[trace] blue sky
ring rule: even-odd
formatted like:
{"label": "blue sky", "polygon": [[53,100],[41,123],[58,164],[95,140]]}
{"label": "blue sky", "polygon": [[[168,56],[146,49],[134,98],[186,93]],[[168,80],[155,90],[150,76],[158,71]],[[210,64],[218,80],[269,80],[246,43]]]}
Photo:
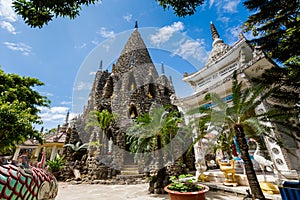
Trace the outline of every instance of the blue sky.
{"label": "blue sky", "polygon": [[11,0],[0,0],[0,64],[5,73],[16,73],[23,76],[36,77],[46,84],[36,89],[42,94],[48,97],[51,101],[51,109],[42,109],[41,115],[46,129],[53,128],[63,123],[66,114],[69,109],[72,116],[80,113],[87,101],[88,94],[101,58],[104,69],[109,68],[119,54],[133,29],[136,19],[138,22],[139,30],[148,48],[159,73],[161,64],[164,63],[167,74],[172,76],[176,92],[179,96],[185,96],[193,92],[188,86],[181,82],[182,75],[185,71],[191,73],[203,67],[210,51],[212,42],[209,25],[212,20],[225,43],[232,45],[237,40],[241,25],[246,20],[248,13],[242,5],[242,0],[206,0],[204,5],[200,6],[195,15],[183,18],[179,18],[174,15],[172,10],[165,11],[153,0],[105,0],[100,3],[83,8],[79,17],[73,20],[66,18],[57,18],[41,29],[28,27],[23,21],[21,17],[16,15],[11,7]]}

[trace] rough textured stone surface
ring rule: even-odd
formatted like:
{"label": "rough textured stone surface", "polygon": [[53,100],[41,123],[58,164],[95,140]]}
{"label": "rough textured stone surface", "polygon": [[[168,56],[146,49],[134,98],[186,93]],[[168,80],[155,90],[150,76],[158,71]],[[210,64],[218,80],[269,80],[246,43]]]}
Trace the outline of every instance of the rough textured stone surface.
{"label": "rough textured stone surface", "polygon": [[[102,71],[102,65],[96,74],[92,89],[89,96],[88,103],[83,112],[83,114],[76,118],[76,126],[80,136],[84,142],[99,144],[89,148],[89,157],[86,164],[87,172],[86,177],[81,181],[85,181],[95,184],[108,184],[116,182],[120,184],[132,184],[145,180],[143,179],[130,177],[122,178],[119,176],[122,169],[126,169],[130,165],[136,165],[137,171],[142,174],[150,170],[145,160],[138,160],[138,163],[134,163],[134,159],[128,155],[129,145],[126,141],[126,131],[130,124],[137,116],[150,111],[151,108],[156,105],[171,105],[175,95],[175,93],[171,78],[169,80],[164,74],[164,69],[162,69],[163,74],[159,76],[141,36],[137,29],[135,29],[125,45],[121,54],[114,65],[112,65],[112,72]],[[106,130],[102,130],[98,127],[89,128],[89,130],[85,129],[87,122],[89,113],[94,110],[101,111],[106,110],[117,115],[117,119]],[[168,176],[165,176],[166,170],[164,167],[162,170],[154,171],[154,176],[159,178],[153,178],[153,192],[159,193],[163,193],[163,186],[168,183]],[[182,155],[176,155],[177,158]],[[113,145],[109,144],[110,140]]]}

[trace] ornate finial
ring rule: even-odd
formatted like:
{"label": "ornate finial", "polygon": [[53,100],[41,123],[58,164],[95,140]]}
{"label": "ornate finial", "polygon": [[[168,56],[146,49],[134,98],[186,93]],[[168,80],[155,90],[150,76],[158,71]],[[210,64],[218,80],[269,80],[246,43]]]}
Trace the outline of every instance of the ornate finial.
{"label": "ornate finial", "polygon": [[116,73],[116,68],[114,63],[112,66],[112,73]]}
{"label": "ornate finial", "polygon": [[135,21],[135,27],[133,28],[137,29],[138,27],[138,21]]}
{"label": "ornate finial", "polygon": [[56,133],[59,133],[60,127],[60,125],[58,125],[57,128]]}
{"label": "ornate finial", "polygon": [[169,76],[169,81],[172,86],[173,84],[172,76]]}
{"label": "ornate finial", "polygon": [[69,111],[68,111],[66,116],[65,123],[66,124],[68,124],[69,118]]}
{"label": "ornate finial", "polygon": [[100,61],[99,70],[102,71],[102,68],[103,64],[102,60]]}
{"label": "ornate finial", "polygon": [[215,40],[215,39],[220,37],[217,30],[214,25],[212,21],[210,22],[210,26],[212,37],[212,39]]}
{"label": "ornate finial", "polygon": [[164,64],[162,62],[161,66],[161,70],[162,74],[165,74]]}

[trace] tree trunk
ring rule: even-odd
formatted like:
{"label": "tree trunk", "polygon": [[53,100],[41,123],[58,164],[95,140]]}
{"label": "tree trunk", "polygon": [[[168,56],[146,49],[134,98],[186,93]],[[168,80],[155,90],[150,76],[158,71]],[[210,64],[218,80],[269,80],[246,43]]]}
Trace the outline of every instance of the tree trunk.
{"label": "tree trunk", "polygon": [[237,141],[241,151],[241,155],[243,162],[244,160],[245,169],[248,181],[251,191],[253,199],[256,199],[265,200],[265,197],[262,191],[257,178],[256,173],[254,169],[253,164],[250,157],[248,150],[248,145],[246,140],[244,131],[242,126],[238,124],[235,124],[234,127],[235,134],[237,138]]}

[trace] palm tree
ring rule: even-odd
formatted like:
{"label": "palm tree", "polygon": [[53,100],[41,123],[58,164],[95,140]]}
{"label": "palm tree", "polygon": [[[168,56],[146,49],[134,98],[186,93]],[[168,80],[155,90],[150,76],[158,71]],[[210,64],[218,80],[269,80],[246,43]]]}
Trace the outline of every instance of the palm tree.
{"label": "palm tree", "polygon": [[131,126],[126,130],[127,138],[127,143],[130,144],[130,151],[134,153],[137,157],[145,155],[149,158],[149,154],[152,154],[152,158],[156,159],[155,165],[158,167],[158,173],[156,177],[152,177],[153,182],[150,182],[150,188],[154,181],[158,184],[161,189],[161,193],[163,193],[163,188],[167,178],[165,169],[162,164],[163,164],[163,155],[171,152],[163,152],[162,148],[169,144],[172,139],[176,135],[179,128],[178,125],[182,120],[179,116],[178,111],[171,110],[169,111],[164,107],[153,107],[153,109],[148,113],[143,114],[138,116]]}
{"label": "palm tree", "polygon": [[210,94],[206,96],[206,100],[211,100],[214,107],[206,108],[200,108],[200,112],[203,117],[199,119],[199,125],[200,133],[198,140],[202,138],[206,134],[216,129],[218,133],[217,138],[227,130],[228,138],[233,138],[235,137],[241,152],[241,157],[245,164],[245,169],[249,185],[254,198],[264,200],[265,198],[260,186],[252,163],[248,151],[248,145],[246,139],[246,135],[262,142],[261,138],[264,136],[270,137],[276,139],[272,133],[272,128],[266,125],[266,122],[278,122],[291,117],[279,110],[274,109],[258,114],[255,113],[255,109],[267,99],[275,88],[267,88],[261,85],[257,85],[254,87],[250,87],[242,90],[242,82],[238,82],[236,71],[233,76],[232,95],[232,102],[226,102],[216,94]]}
{"label": "palm tree", "polygon": [[100,111],[102,112],[95,110],[90,112],[89,115],[88,122],[84,129],[88,130],[91,127],[96,126],[100,126],[101,130],[102,129],[105,133],[109,127],[115,119],[116,116],[105,109],[105,110]]}
{"label": "palm tree", "polygon": [[[109,128],[116,118],[116,116],[108,111],[108,110],[97,111],[95,110],[96,111],[91,111],[89,114],[88,122],[85,127],[86,132],[87,131],[91,128],[96,127],[94,126],[99,126],[103,132],[101,141],[99,141],[98,140],[99,145],[98,143],[99,148],[101,146],[103,146],[104,149],[105,147],[105,145],[103,145],[105,138],[105,136],[108,136],[108,130]],[[101,145],[100,142],[101,142],[103,144]]]}

